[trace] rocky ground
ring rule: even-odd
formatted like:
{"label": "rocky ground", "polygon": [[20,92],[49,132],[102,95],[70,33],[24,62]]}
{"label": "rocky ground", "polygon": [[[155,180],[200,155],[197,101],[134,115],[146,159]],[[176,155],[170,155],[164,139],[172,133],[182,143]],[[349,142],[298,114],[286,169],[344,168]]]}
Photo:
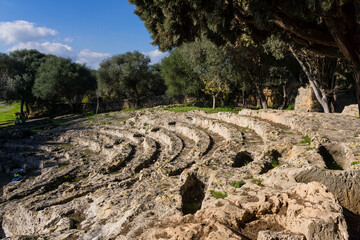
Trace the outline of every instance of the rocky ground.
{"label": "rocky ground", "polygon": [[14,168],[27,167],[26,177],[23,181],[5,182],[0,201],[0,233],[3,238],[14,239],[219,239],[360,239],[360,122],[358,118],[337,114],[303,113],[292,111],[263,110],[259,111],[242,110],[239,114],[229,113],[206,114],[201,111],[177,113],[154,108],[140,111],[102,114],[94,117],[83,117],[65,116],[54,120],[59,123],[56,128],[49,126],[45,131],[35,134],[24,129],[2,130],[0,134],[0,162],[2,171],[7,172]]}

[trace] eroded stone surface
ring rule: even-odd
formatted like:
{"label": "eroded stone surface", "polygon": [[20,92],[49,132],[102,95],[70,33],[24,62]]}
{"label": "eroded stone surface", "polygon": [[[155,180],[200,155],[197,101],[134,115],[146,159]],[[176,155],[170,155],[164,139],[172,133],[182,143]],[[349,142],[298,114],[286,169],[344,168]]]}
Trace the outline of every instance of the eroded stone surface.
{"label": "eroded stone surface", "polygon": [[200,111],[177,113],[156,109],[125,113],[113,113],[99,115],[92,119],[78,119],[63,127],[49,130],[41,134],[28,137],[18,134],[10,139],[5,136],[1,140],[1,162],[3,167],[10,170],[11,164],[19,166],[27,165],[34,175],[21,182],[11,182],[4,187],[0,205],[0,234],[12,239],[24,236],[48,239],[350,239],[356,239],[359,225],[358,181],[360,161],[359,145],[360,123],[354,118],[333,114],[302,113],[291,111],[242,111],[238,114],[227,113],[209,114]]}

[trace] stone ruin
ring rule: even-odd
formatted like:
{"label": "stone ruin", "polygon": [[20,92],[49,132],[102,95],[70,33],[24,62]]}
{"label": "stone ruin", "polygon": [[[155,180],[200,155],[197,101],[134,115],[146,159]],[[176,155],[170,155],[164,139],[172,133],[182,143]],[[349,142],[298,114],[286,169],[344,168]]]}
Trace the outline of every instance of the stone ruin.
{"label": "stone ruin", "polygon": [[262,110],[258,111],[242,110],[239,114],[229,113],[207,114],[201,111],[177,113],[154,108],[126,113],[122,112],[101,114],[91,119],[62,117],[68,124],[32,136],[6,133],[1,134],[1,162],[3,171],[9,171],[10,165],[27,166],[27,177],[22,182],[12,182],[5,185],[0,197],[0,236],[7,239],[116,239],[256,239],[262,240],[279,239],[360,239],[360,122],[358,118],[335,114],[307,113],[291,111]]}

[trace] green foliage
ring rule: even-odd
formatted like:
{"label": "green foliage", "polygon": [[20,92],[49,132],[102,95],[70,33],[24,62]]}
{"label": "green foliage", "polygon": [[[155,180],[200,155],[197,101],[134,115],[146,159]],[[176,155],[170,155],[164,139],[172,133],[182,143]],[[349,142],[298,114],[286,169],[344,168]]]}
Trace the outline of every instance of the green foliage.
{"label": "green foliage", "polygon": [[290,105],[285,109],[288,110],[294,110],[295,109],[295,105]]}
{"label": "green foliage", "polygon": [[307,144],[310,145],[311,143],[311,138],[307,135],[301,137],[302,139],[301,143],[303,144]]}
{"label": "green foliage", "polygon": [[183,203],[182,210],[182,211],[184,215],[188,214],[192,214],[196,213],[200,208],[201,210],[201,203]]}
{"label": "green foliage", "polygon": [[218,192],[214,190],[210,190],[211,195],[217,199],[223,199],[227,197],[228,195],[226,192],[222,193],[223,192]]}
{"label": "green foliage", "polygon": [[130,97],[136,100],[137,105],[139,105],[140,97],[144,96],[161,94],[164,92],[165,88],[163,81],[160,75],[160,68],[158,65],[150,66],[150,58],[136,51],[132,52],[128,52],[124,54],[115,55],[103,61],[102,62],[97,73],[98,81],[99,91],[106,95],[112,95],[118,97]]}
{"label": "green foliage", "polygon": [[213,107],[215,107],[215,101],[217,97],[221,97],[224,101],[227,98],[230,92],[230,81],[234,76],[232,65],[230,63],[226,48],[217,46],[211,42],[207,39],[203,37],[201,41],[190,43],[185,44],[180,47],[180,52],[183,57],[191,68],[193,72],[203,83],[204,88],[202,90],[204,93],[213,97]]}
{"label": "green foliage", "polygon": [[164,58],[161,62],[160,69],[161,67],[161,75],[165,82],[167,88],[166,92],[167,96],[184,98],[187,97],[194,97],[199,98],[202,94],[201,90],[203,87],[203,83],[199,78],[192,70],[189,63],[183,57],[179,48],[176,48],[170,52],[169,56]]}
{"label": "green foliage", "polygon": [[358,161],[353,161],[349,164],[352,166],[355,165],[360,164],[360,162]]}
{"label": "green foliage", "polygon": [[277,158],[273,158],[271,162],[271,164],[272,168],[276,168],[279,164],[278,159]]}
{"label": "green foliage", "polygon": [[230,182],[230,185],[236,188],[240,188],[247,183],[242,180],[240,181],[234,181]]}
{"label": "green foliage", "polygon": [[8,100],[16,100],[21,101],[22,106],[25,102],[27,105],[35,101],[32,91],[38,69],[45,59],[45,55],[36,50],[31,50],[24,49],[20,50],[17,50],[10,53],[9,56],[13,63],[10,67],[11,67],[12,75],[9,75],[7,81],[7,92]]}
{"label": "green foliage", "polygon": [[96,89],[96,80],[89,69],[83,65],[71,62],[71,60],[51,55],[47,55],[45,62],[38,68],[38,72],[33,89],[33,94],[44,101],[49,109],[55,104],[61,101],[64,97],[73,110],[77,111],[77,106],[88,92]]}
{"label": "green foliage", "polygon": [[259,185],[263,185],[262,184],[264,180],[265,179],[259,178],[255,180],[255,184]]}

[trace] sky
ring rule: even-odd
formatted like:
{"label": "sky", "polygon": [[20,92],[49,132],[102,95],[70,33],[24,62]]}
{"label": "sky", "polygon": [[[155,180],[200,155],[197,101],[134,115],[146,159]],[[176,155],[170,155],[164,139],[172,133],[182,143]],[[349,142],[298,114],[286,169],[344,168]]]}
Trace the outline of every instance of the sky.
{"label": "sky", "polygon": [[167,53],[160,52],[157,47],[151,44],[152,40],[149,33],[137,15],[133,14],[135,6],[128,4],[127,0],[14,0],[0,0],[0,52],[7,53],[17,49],[37,49],[41,52],[64,57],[70,57],[74,62],[83,63],[96,70],[102,60],[116,54],[121,54],[130,51],[136,50],[150,57],[152,64],[160,61]]}

